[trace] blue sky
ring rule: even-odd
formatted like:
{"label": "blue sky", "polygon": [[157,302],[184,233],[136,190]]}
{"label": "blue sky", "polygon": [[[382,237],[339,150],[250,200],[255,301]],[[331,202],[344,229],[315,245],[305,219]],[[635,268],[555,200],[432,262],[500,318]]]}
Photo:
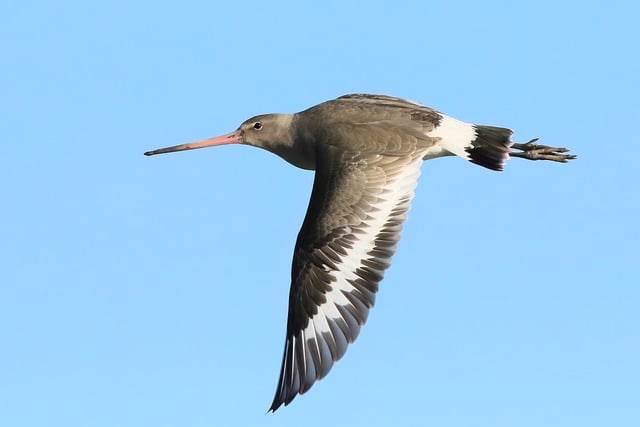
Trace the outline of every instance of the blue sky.
{"label": "blue sky", "polygon": [[[0,5],[0,127],[3,141],[0,162],[0,424],[4,426],[179,426],[315,425],[562,426],[640,426],[640,280],[640,205],[637,157],[640,36],[635,2],[342,2],[211,2],[41,2],[28,0]],[[233,146],[146,158],[143,151],[229,132],[251,115],[269,112],[293,112],[352,91],[383,93],[417,100],[465,121],[514,128],[517,141],[538,137],[545,143],[570,147],[580,158],[568,165],[512,160],[504,173],[491,172],[453,157],[426,162],[398,253],[381,286],[376,305],[357,342],[324,380],[276,414],[265,415],[275,389],[284,341],[291,252],[307,204],[313,176],[262,150]]]}

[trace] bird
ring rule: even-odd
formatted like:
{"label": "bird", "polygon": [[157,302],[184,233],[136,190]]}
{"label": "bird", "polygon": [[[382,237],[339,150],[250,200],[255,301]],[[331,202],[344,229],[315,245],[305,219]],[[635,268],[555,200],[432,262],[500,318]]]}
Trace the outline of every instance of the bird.
{"label": "bird", "polygon": [[396,250],[403,224],[406,220],[423,161],[439,157],[456,156],[494,171],[501,171],[509,157],[564,162],[576,158],[568,149],[537,144],[537,138],[523,144],[511,141],[513,131],[507,128],[473,124],[461,121],[419,103],[386,95],[364,94],[349,94],[319,104],[295,114],[263,114],[245,120],[235,131],[221,136],[146,152],[146,156],[230,144],[250,145],[270,151],[296,167],[315,171],[310,202],[295,244],[292,264],[285,346],[277,388],[269,411],[274,412],[311,388],[314,383],[326,376],[333,366],[345,353],[349,344],[355,341],[373,306],[378,288]]}

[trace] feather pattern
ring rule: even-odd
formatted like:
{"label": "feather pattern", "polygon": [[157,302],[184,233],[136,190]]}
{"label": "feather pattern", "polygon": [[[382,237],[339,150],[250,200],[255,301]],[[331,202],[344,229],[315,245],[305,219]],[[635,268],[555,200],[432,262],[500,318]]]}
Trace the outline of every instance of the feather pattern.
{"label": "feather pattern", "polygon": [[349,152],[333,147],[320,155],[309,208],[297,241],[293,262],[286,343],[278,386],[271,410],[292,401],[294,397],[307,391],[315,381],[324,377],[345,352],[348,345],[356,339],[374,303],[378,285],[391,262],[419,175],[422,156],[420,152],[404,156],[392,156]]}
{"label": "feather pattern", "polygon": [[290,403],[297,395],[305,392],[328,373],[335,362],[343,356],[349,344],[356,339],[374,303],[379,284],[391,262],[414,191],[423,160],[455,155],[486,168],[500,171],[509,157],[565,162],[576,157],[565,153],[567,149],[535,144],[536,138],[525,144],[511,142],[511,129],[465,123],[418,103],[384,95],[352,94],[322,103],[296,114],[265,114],[248,118],[236,131],[214,138],[149,151],[144,155],[151,155],[235,143],[250,145],[270,151],[297,167],[317,171],[307,213],[294,250],[286,340],[279,380],[271,411]]}

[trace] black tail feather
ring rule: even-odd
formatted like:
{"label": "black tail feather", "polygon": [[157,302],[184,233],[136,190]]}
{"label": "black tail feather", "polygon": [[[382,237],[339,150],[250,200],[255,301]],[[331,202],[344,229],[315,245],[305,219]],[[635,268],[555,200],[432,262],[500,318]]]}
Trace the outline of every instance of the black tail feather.
{"label": "black tail feather", "polygon": [[476,134],[476,138],[466,150],[469,155],[469,160],[472,162],[492,170],[502,171],[505,163],[509,156],[510,148],[513,143],[510,138],[513,133],[511,129],[490,126],[474,125]]}

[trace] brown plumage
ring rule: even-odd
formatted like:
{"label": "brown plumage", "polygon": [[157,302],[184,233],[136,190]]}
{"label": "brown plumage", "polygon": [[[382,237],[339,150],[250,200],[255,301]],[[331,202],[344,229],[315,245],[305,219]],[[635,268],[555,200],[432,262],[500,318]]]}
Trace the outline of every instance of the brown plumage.
{"label": "brown plumage", "polygon": [[148,155],[233,143],[252,145],[271,151],[297,167],[316,171],[309,207],[295,246],[293,261],[285,348],[277,390],[270,409],[274,411],[283,404],[287,405],[299,394],[306,392],[317,380],[323,378],[346,351],[348,344],[356,339],[374,303],[378,286],[391,262],[414,191],[423,161],[431,158],[456,155],[493,170],[501,170],[508,157],[565,162],[575,156],[565,154],[567,149],[536,145],[533,140],[526,144],[516,144],[510,141],[512,131],[505,128],[474,125],[458,121],[437,111],[413,102],[382,95],[348,95],[318,105],[296,114],[272,114],[256,116],[246,121],[234,132],[217,138],[151,151]]}

